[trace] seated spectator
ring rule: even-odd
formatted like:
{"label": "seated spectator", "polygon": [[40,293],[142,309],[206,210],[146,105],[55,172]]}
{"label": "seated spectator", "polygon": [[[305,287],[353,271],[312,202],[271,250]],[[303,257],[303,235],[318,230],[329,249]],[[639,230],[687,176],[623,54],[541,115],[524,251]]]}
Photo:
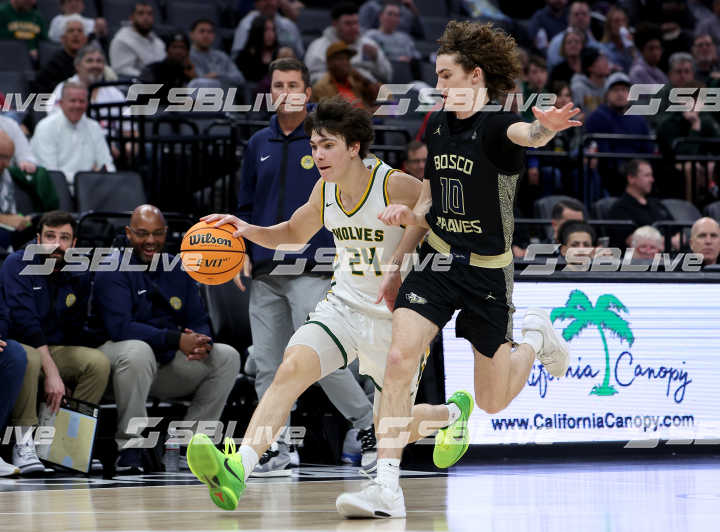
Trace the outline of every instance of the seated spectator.
{"label": "seated spectator", "polygon": [[[667,61],[674,53],[690,51],[693,42],[692,38],[695,25],[695,19],[688,7],[688,2],[673,0],[664,0],[660,2],[660,9],[654,9],[655,16],[650,18],[639,18],[639,20],[655,21],[659,23],[663,32],[663,43],[664,55],[659,68],[665,69],[669,67]],[[646,3],[645,8],[650,7],[653,3]]]}
{"label": "seated spectator", "polygon": [[[125,233],[132,252],[131,264],[135,265],[134,271],[105,271],[97,273],[94,288],[94,307],[110,339],[100,347],[111,361],[114,397],[118,407],[117,445],[120,450],[117,465],[118,471],[143,470],[140,449],[124,449],[126,442],[136,435],[128,432],[131,419],[147,417],[145,403],[150,393],[161,400],[194,395],[184,420],[199,421],[218,421],[240,369],[239,353],[230,346],[213,342],[208,315],[201,300],[197,285],[181,268],[178,260],[172,269],[138,271],[137,266],[148,266],[155,255],[163,252],[167,229],[163,214],[155,206],[143,205],[135,209]],[[183,455],[181,462],[183,469],[188,468]]]}
{"label": "seated spectator", "polygon": [[[59,0],[60,8],[61,13],[57,15],[52,19],[48,33],[49,39],[57,42],[61,41],[64,25],[69,16],[77,14],[81,16],[85,33],[88,37],[92,36],[100,38],[107,36],[107,23],[105,19],[100,17],[94,19],[82,16],[85,7],[84,0]],[[94,2],[94,0],[89,1]]]}
{"label": "seated spectator", "polygon": [[529,21],[528,32],[530,36],[534,36],[534,43],[536,48],[542,52],[546,50],[550,40],[567,28],[567,0],[546,0],[546,6],[533,14]]}
{"label": "seated spectator", "polygon": [[551,69],[562,62],[562,58],[560,51],[565,32],[572,28],[578,31],[585,36],[584,46],[592,48],[600,49],[601,46],[595,38],[590,29],[590,24],[591,20],[589,3],[581,0],[572,3],[568,12],[568,28],[563,32],[559,33],[552,38],[548,47],[547,54],[548,67]]}
{"label": "seated spectator", "polygon": [[553,239],[551,243],[556,243],[560,242],[558,231],[563,224],[568,221],[574,221],[585,222],[584,207],[582,203],[573,199],[564,199],[555,203],[551,212],[551,224],[553,232]]}
{"label": "seated spectator", "polygon": [[423,181],[428,153],[426,144],[417,140],[413,140],[407,145],[406,156],[403,166],[403,171]]}
{"label": "seated spectator", "polygon": [[62,112],[51,114],[38,123],[31,141],[31,147],[40,165],[50,170],[58,170],[63,172],[72,191],[75,173],[82,171],[104,171],[115,172],[115,167],[102,128],[98,122],[86,116],[88,101],[88,92],[86,86],[73,82],[66,82],[61,93],[60,106]]}
{"label": "seated spectator", "polygon": [[74,62],[77,52],[88,43],[81,16],[77,15],[71,15],[66,19],[61,38],[63,49],[56,52],[39,72],[31,85],[36,92],[47,93],[52,92],[56,85],[72,76],[75,72]]}
{"label": "seated spectator", "polygon": [[717,54],[720,56],[720,0],[714,0],[712,4],[712,13],[708,16],[699,21],[695,29],[697,35],[709,34],[712,38],[716,45]]}
{"label": "seated spectator", "polygon": [[383,7],[389,3],[393,3],[398,5],[400,9],[398,30],[404,33],[409,34],[418,39],[424,39],[425,35],[419,11],[413,0],[404,0],[400,2],[396,0],[366,0],[360,7],[358,14],[360,26],[365,30],[376,29],[380,27],[380,18]]}
{"label": "seated spectator", "polygon": [[559,227],[558,232],[559,242],[561,245],[559,250],[560,256],[564,258],[569,269],[576,269],[589,259],[591,260],[596,254],[597,237],[594,228],[585,222],[571,220],[564,223]]}
{"label": "seated spectator", "polygon": [[277,58],[277,54],[280,47],[277,36],[274,19],[262,16],[257,16],[253,20],[245,46],[236,57],[236,64],[241,70],[246,79],[257,83],[268,75],[270,63]]}
{"label": "seated spectator", "polygon": [[634,39],[638,52],[629,73],[629,77],[632,84],[664,84],[668,83],[668,77],[658,66],[661,60],[663,52],[662,43],[662,33],[659,26],[652,24],[641,24],[637,27]]}
{"label": "seated spectator", "polygon": [[190,52],[190,60],[195,67],[195,72],[199,78],[212,79],[217,80],[222,88],[238,87],[245,84],[245,79],[234,63],[224,51],[211,48],[216,36],[214,22],[201,18],[193,23],[190,35],[192,46]]}
{"label": "seated spectator", "polygon": [[631,69],[635,52],[635,47],[632,36],[628,28],[628,18],[626,13],[621,7],[613,6],[607,11],[603,36],[601,40],[602,48],[611,63],[611,69],[618,69],[626,73]]}
{"label": "seated spectator", "polygon": [[703,267],[713,265],[718,263],[718,257],[720,254],[720,226],[717,221],[712,218],[706,217],[696,220],[691,229],[690,244],[691,252],[698,253],[703,255]]}
{"label": "seated spectator", "polygon": [[[269,68],[268,74],[258,82],[256,90],[256,94],[267,94],[271,92],[272,78],[272,74],[270,66]],[[285,46],[278,48],[277,55],[277,59],[297,59],[292,48]]]}
{"label": "seated spectator", "polygon": [[630,238],[630,246],[633,250],[632,260],[653,260],[655,255],[664,251],[664,239],[662,234],[654,227],[648,225],[637,228],[632,234]]}
{"label": "seated spectator", "polygon": [[[546,91],[548,84],[548,74],[546,62],[542,57],[536,56],[530,56],[525,71],[525,79],[522,83],[522,88],[523,102],[528,102],[532,94],[537,98],[538,95]],[[532,108],[530,107],[520,114],[527,121],[532,122],[535,118],[532,112]],[[533,100],[534,105],[537,99]]]}
{"label": "seated spectator", "polygon": [[[110,364],[106,356],[99,350],[84,346],[97,344],[97,337],[86,327],[91,283],[91,272],[63,272],[65,251],[75,246],[76,221],[71,215],[61,211],[52,211],[43,215],[38,225],[37,244],[47,245],[47,250],[28,259],[24,258],[25,250],[16,251],[5,260],[0,271],[2,293],[10,312],[10,335],[25,346],[28,362],[21,391],[12,411],[11,424],[21,427],[24,435],[38,424],[37,409],[38,383],[43,382],[45,399],[51,411],[58,412],[63,396],[70,395],[77,399],[97,404],[105,391],[110,371]],[[15,443],[11,460],[22,474],[41,472],[45,469],[38,459],[32,439]],[[29,264],[40,268],[44,263],[52,268],[51,274],[20,274]]]}
{"label": "seated spectator", "polygon": [[408,33],[398,30],[401,15],[399,3],[387,2],[383,7],[379,19],[380,24],[378,29],[372,29],[366,32],[365,36],[371,39],[377,43],[383,51],[388,59],[392,61],[408,62],[420,59],[421,55],[417,49],[413,40]]}
{"label": "seated spectator", "polygon": [[607,58],[595,48],[587,48],[582,51],[581,55],[582,73],[573,75],[571,79],[571,91],[574,104],[581,108],[586,115],[592,112],[603,102],[605,93],[604,84],[610,73],[609,64]]}
{"label": "seated spectator", "polygon": [[165,43],[152,32],[154,21],[153,6],[149,3],[141,1],[136,3],[130,16],[130,25],[122,27],[115,35],[110,43],[109,57],[112,68],[120,76],[130,78],[138,76],[143,68],[152,63],[162,61],[166,55]]}
{"label": "seated spectator", "polygon": [[647,117],[650,123],[652,129],[658,129],[660,122],[666,115],[665,111],[671,104],[669,97],[671,91],[675,88],[683,88],[687,87],[692,83],[696,83],[695,76],[695,66],[693,57],[689,53],[683,52],[678,52],[670,55],[669,62],[668,79],[669,83],[654,96],[660,100],[659,107],[660,112]]}
{"label": "seated spectator", "polygon": [[[605,102],[589,115],[585,124],[585,133],[590,134],[603,134],[650,135],[650,131],[646,120],[641,116],[625,114],[628,104],[629,89],[631,84],[627,75],[621,72],[616,72],[608,77],[605,83]],[[620,169],[620,161],[613,159],[599,160],[597,167],[602,180],[602,185],[613,197],[621,194],[624,188],[625,180]],[[649,141],[622,141],[596,140],[598,152],[631,153],[651,153],[655,150],[653,143]]]}
{"label": "seated spectator", "polygon": [[312,86],[312,101],[317,102],[340,94],[345,99],[358,107],[363,107],[372,112],[376,106],[375,103],[379,87],[368,80],[358,71],[352,67],[350,58],[357,53],[343,42],[339,41],[327,47],[327,64],[328,72]]}
{"label": "seated spectator", "polygon": [[[636,227],[651,225],[656,222],[664,220],[673,220],[672,216],[665,206],[657,199],[650,196],[654,180],[652,167],[646,160],[634,159],[627,163],[625,170],[627,184],[625,192],[613,205],[609,211],[608,218],[615,220],[632,220]],[[634,230],[623,227],[610,229],[611,246],[624,248],[631,245],[630,238]]]}
{"label": "seated spectator", "polygon": [[14,148],[13,157],[7,166],[16,166],[25,172],[33,174],[36,170],[37,161],[31,150],[29,142],[23,131],[16,121],[5,116],[0,115],[0,131],[6,133],[12,141]]}
{"label": "seated spectator", "polygon": [[158,62],[152,63],[143,68],[139,76],[140,80],[145,83],[162,84],[153,97],[160,99],[161,105],[168,105],[168,96],[171,89],[188,86],[197,76],[194,66],[190,58],[190,40],[182,31],[167,36],[165,40],[167,53],[164,59]]}
{"label": "seated spectator", "polygon": [[47,21],[42,17],[38,11],[34,9],[36,0],[10,0],[0,6],[0,39],[13,39],[26,41],[30,55],[35,62],[38,58],[38,45],[39,41],[47,39]]}
{"label": "seated spectator", "polygon": [[300,32],[296,24],[291,20],[279,14],[278,9],[279,4],[278,0],[255,0],[255,9],[249,12],[239,23],[234,36],[231,53],[234,59],[244,49],[249,38],[250,29],[255,18],[261,15],[265,17],[273,20],[278,42],[282,46],[288,46],[292,48],[298,58],[302,58],[305,52]]}
{"label": "seated spectator", "polygon": [[332,26],[325,29],[322,36],[311,43],[308,48],[304,61],[310,70],[311,80],[315,84],[327,71],[327,50],[330,45],[338,41],[343,41],[357,52],[352,59],[352,66],[367,79],[373,82],[389,82],[392,77],[392,66],[382,50],[373,40],[360,33],[357,7],[348,1],[335,5],[331,12]]}
{"label": "seated spectator", "polygon": [[696,73],[695,78],[707,85],[713,80],[720,79],[720,61],[718,57],[717,44],[709,34],[700,34],[695,37],[692,49],[693,57],[695,61]]}
{"label": "seated spectator", "polygon": [[561,43],[561,48],[560,52],[562,61],[553,67],[551,73],[551,83],[559,82],[561,81],[569,84],[574,74],[582,74],[582,68],[581,55],[586,38],[585,34],[573,28],[569,28],[564,34]]}
{"label": "seated spectator", "polygon": [[[0,297],[0,381],[1,385],[0,390],[0,434],[4,434],[10,415],[21,389],[27,365],[27,358],[24,348],[17,342],[8,338],[9,324],[9,312],[4,298]],[[0,477],[5,477],[20,473],[19,469],[14,465],[7,464],[0,456]]]}
{"label": "seated spectator", "polygon": [[0,249],[6,249],[12,245],[18,243],[19,233],[30,228],[31,224],[31,217],[17,214],[14,191],[14,184],[8,169],[13,158],[14,154],[14,144],[10,137],[4,131],[0,131]]}

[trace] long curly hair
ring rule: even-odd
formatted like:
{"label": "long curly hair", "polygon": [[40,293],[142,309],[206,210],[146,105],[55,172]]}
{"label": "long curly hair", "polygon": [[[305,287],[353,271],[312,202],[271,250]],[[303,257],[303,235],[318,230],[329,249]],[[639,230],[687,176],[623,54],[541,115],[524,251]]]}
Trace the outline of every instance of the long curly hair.
{"label": "long curly hair", "polygon": [[491,99],[497,99],[515,88],[515,80],[521,75],[522,67],[518,47],[514,39],[502,30],[489,23],[482,24],[475,22],[451,20],[447,25],[442,36],[439,40],[440,47],[437,53],[455,55],[457,61],[466,72],[471,72],[476,66],[482,69],[488,94]]}

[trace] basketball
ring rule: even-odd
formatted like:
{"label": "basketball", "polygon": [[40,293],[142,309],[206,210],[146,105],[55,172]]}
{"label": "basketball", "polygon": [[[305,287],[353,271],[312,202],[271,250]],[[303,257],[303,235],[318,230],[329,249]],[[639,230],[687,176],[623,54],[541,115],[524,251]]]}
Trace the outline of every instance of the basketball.
{"label": "basketball", "polygon": [[209,285],[216,285],[225,283],[231,280],[242,268],[246,254],[246,246],[243,238],[234,238],[235,227],[229,224],[218,227],[203,222],[199,222],[188,230],[183,239],[181,246],[181,260],[186,272],[194,279],[201,283]]}

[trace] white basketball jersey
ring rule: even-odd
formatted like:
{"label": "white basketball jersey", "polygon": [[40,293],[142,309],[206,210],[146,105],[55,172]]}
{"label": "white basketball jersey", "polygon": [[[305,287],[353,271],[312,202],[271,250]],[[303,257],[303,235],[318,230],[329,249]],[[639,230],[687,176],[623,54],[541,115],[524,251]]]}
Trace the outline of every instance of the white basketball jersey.
{"label": "white basketball jersey", "polygon": [[374,157],[364,161],[371,171],[371,176],[364,194],[356,206],[346,206],[342,204],[339,191],[335,183],[323,183],[323,222],[325,227],[333,233],[337,252],[334,264],[334,273],[330,291],[349,306],[378,317],[387,317],[391,315],[384,302],[375,304],[380,286],[384,277],[383,265],[389,262],[404,233],[403,227],[386,225],[377,218],[388,204],[387,183],[390,174],[396,170]]}

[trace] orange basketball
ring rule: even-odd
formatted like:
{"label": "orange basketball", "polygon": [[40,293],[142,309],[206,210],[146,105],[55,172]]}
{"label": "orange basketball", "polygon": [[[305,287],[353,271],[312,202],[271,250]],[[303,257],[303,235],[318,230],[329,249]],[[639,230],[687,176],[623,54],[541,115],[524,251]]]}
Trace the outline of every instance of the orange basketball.
{"label": "orange basketball", "polygon": [[242,268],[246,254],[246,246],[243,237],[235,238],[231,235],[236,231],[234,226],[227,224],[217,228],[204,222],[199,222],[188,230],[183,239],[181,246],[181,258],[183,266],[188,274],[194,279],[201,283],[211,285],[222,284],[231,280]]}

